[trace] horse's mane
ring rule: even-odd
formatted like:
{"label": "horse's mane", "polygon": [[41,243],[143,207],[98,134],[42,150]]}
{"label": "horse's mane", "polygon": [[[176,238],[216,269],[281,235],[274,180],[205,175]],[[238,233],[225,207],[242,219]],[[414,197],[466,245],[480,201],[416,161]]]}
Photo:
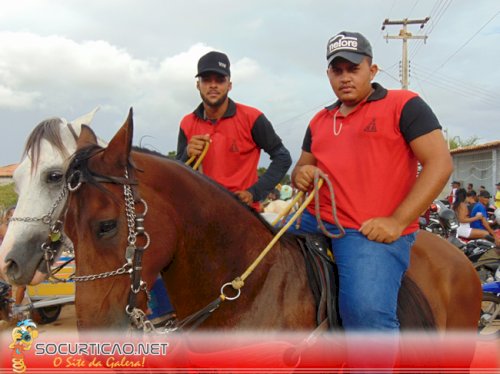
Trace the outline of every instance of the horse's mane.
{"label": "horse's mane", "polygon": [[[90,145],[76,151],[71,158],[66,174],[67,181],[77,168],[80,172],[84,181],[91,184],[104,191],[109,192],[101,186],[98,180],[108,179],[110,177],[94,173],[88,168],[88,160],[96,154],[105,149],[98,145]],[[202,178],[207,183],[218,189],[229,198],[236,200],[250,213],[257,217],[264,226],[270,231],[274,233],[278,231],[266,221],[262,216],[245,204],[244,204],[231,192],[203,174],[194,171],[182,162],[171,158],[159,152],[146,148],[133,146],[132,150],[139,153],[159,157],[171,163],[182,170],[193,175],[193,177]],[[129,166],[135,167],[129,160]]]}
{"label": "horse's mane", "polygon": [[45,139],[58,150],[63,157],[68,157],[69,153],[64,145],[60,135],[60,125],[64,123],[59,117],[53,117],[43,121],[36,126],[27,139],[23,153],[23,157],[28,156],[31,161],[32,172],[36,169],[40,157],[41,145],[41,141]]}
{"label": "horse's mane", "polygon": [[[203,178],[206,182],[212,185],[226,194],[231,198],[236,200],[263,223],[272,233],[276,232],[276,229],[272,226],[262,216],[245,204],[241,203],[241,201],[232,193],[210,178],[209,178],[203,174],[195,172],[195,174]],[[191,172],[193,172],[192,168],[189,167],[179,160],[173,159],[159,152],[146,148],[139,147],[134,145],[131,150],[141,153],[148,154],[166,159],[171,161],[186,169]]]}

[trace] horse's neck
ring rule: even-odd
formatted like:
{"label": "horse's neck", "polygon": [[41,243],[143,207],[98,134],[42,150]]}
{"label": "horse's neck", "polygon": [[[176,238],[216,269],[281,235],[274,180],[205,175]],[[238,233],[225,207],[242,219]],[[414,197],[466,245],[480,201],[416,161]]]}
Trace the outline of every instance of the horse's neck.
{"label": "horse's neck", "polygon": [[[167,276],[172,284],[183,284],[184,291],[178,290],[184,297],[188,297],[188,290],[198,289],[206,286],[214,291],[227,282],[242,274],[253,262],[272,239],[273,235],[263,222],[239,202],[220,188],[205,180],[200,180],[201,176],[191,175],[185,170],[175,173],[171,178],[176,181],[169,186],[166,195],[170,202],[170,214],[177,215],[171,222],[176,222],[178,235],[174,258],[167,272]],[[269,255],[263,263],[278,254],[274,253]],[[169,176],[162,180],[167,181]]]}

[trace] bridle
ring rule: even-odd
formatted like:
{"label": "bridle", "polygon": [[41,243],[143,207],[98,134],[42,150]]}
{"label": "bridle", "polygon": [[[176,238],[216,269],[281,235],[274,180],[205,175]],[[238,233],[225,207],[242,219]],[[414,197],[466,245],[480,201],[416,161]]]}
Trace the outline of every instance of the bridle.
{"label": "bridle", "polygon": [[[55,283],[64,282],[68,282],[71,278],[68,279],[55,276],[59,270],[74,259],[73,257],[61,265],[53,268],[52,269],[51,264],[58,254],[58,250],[61,244],[62,245],[67,248],[71,256],[74,256],[74,249],[72,244],[62,232],[63,222],[60,218],[54,218],[54,213],[66,196],[68,191],[67,187],[63,185],[58,197],[48,212],[44,215],[40,217],[32,217],[28,216],[24,217],[10,217],[9,222],[41,223],[47,225],[49,228],[49,232],[47,240],[41,244],[41,249],[43,253],[43,259],[45,263],[49,280]],[[67,127],[76,142],[78,137],[71,123],[67,123]]]}
{"label": "bridle", "polygon": [[[130,274],[131,282],[127,305],[125,311],[134,327],[145,332],[154,332],[158,334],[166,334],[176,331],[180,331],[188,327],[193,330],[209,317],[220,305],[224,298],[232,301],[238,297],[225,297],[223,290],[229,283],[223,286],[221,291],[222,295],[201,309],[178,322],[169,319],[162,328],[156,328],[148,319],[143,310],[137,307],[137,296],[139,292],[144,291],[149,302],[150,294],[146,283],[142,278],[142,258],[151,241],[144,227],[144,218],[148,210],[148,205],[139,195],[137,186],[138,182],[130,178],[126,167],[124,177],[104,176],[92,174],[92,178],[99,183],[110,183],[123,185],[123,192],[128,229],[127,246],[125,252],[126,263],[116,270],[103,273],[71,277],[75,281],[88,281],[126,274]],[[67,179],[67,188],[70,192],[75,192],[86,182],[81,170],[75,169]],[[143,212],[139,214],[135,211],[137,203],[143,205]],[[141,246],[137,245],[137,239],[142,236],[145,240],[145,244]]]}
{"label": "bridle", "polygon": [[[54,282],[67,282],[69,279],[60,278],[55,275],[60,270],[61,266],[60,266],[53,268],[51,266],[52,261],[56,258],[60,244],[66,247],[71,255],[74,256],[74,249],[72,244],[62,232],[63,222],[59,219],[54,219],[53,216],[56,209],[66,196],[68,189],[64,186],[55,202],[52,206],[48,213],[40,217],[18,217],[14,216],[9,219],[9,222],[41,223],[47,225],[49,228],[49,232],[47,240],[40,245],[41,249],[43,252],[43,259],[45,262],[48,276],[50,280]],[[64,266],[73,260],[72,258],[64,264],[62,266]]]}
{"label": "bridle", "polygon": [[[151,331],[155,329],[152,323],[148,320],[144,311],[137,306],[137,296],[142,290],[145,294],[148,302],[151,297],[146,283],[142,278],[142,261],[143,255],[150,244],[150,238],[144,227],[144,219],[148,210],[148,205],[139,195],[138,189],[136,188],[137,182],[130,179],[126,168],[123,177],[101,176],[91,175],[98,183],[110,183],[123,185],[123,193],[125,205],[125,211],[128,230],[127,245],[125,252],[125,258],[126,262],[120,267],[112,271],[94,274],[71,277],[76,282],[81,282],[90,281],[128,274],[131,279],[131,284],[125,311],[131,321],[132,325],[147,332]],[[76,169],[72,173],[68,178],[67,183],[67,188],[70,193],[75,192],[80,188],[85,181],[83,176],[80,170]],[[136,204],[141,204],[143,207],[143,213],[137,213],[136,208]],[[137,245],[137,239],[142,236],[146,243],[142,245]]]}

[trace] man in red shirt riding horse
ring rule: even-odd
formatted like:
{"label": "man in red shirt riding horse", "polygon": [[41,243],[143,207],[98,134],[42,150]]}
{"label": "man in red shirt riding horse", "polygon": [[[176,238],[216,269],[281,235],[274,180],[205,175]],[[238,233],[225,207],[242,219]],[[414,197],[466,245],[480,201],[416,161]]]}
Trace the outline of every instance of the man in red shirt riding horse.
{"label": "man in red shirt riding horse", "polygon": [[[364,331],[395,333],[399,330],[397,311],[398,294],[402,278],[409,266],[410,252],[418,226],[418,217],[442,190],[452,171],[452,161],[438,121],[429,106],[415,93],[405,90],[388,90],[372,82],[379,68],[372,61],[373,53],[369,42],[361,33],[341,32],[327,42],[327,76],[338,100],[315,115],[308,126],[304,139],[300,158],[292,174],[292,182],[303,192],[311,189],[317,167],[328,176],[335,190],[338,218],[347,233],[341,238],[332,240],[332,247],[339,273],[339,311],[344,329],[349,332]],[[339,233],[332,216],[331,201],[327,188],[320,189],[320,215],[329,231]],[[300,232],[318,232],[314,204],[302,216]],[[422,171],[417,178],[417,162],[422,164]]]}
{"label": "man in red shirt riding horse", "polygon": [[[201,57],[198,63],[197,81],[196,85],[203,102],[191,113],[185,116],[181,121],[178,139],[177,158],[184,161],[190,157],[200,155],[207,141],[211,142],[210,147],[203,161],[203,173],[235,194],[245,204],[255,207],[258,202],[265,199],[269,193],[283,178],[291,165],[291,158],[289,152],[283,145],[269,121],[262,112],[254,108],[233,101],[227,96],[232,87],[230,71],[230,61],[224,53],[212,51]],[[261,149],[270,155],[271,162],[266,172],[259,179],[257,172]]]}

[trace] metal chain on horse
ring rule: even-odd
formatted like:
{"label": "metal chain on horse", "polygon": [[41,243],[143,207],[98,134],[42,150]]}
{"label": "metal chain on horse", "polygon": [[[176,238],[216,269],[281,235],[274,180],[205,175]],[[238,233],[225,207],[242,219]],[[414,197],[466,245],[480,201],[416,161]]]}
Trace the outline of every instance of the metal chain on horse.
{"label": "metal chain on horse", "polygon": [[67,282],[71,279],[60,278],[55,275],[62,269],[62,266],[52,267],[51,262],[57,254],[58,250],[53,248],[54,243],[58,243],[67,248],[72,255],[74,253],[74,249],[71,243],[61,231],[63,223],[60,219],[54,219],[53,216],[54,212],[66,196],[68,189],[66,185],[64,185],[59,195],[54,203],[48,213],[41,217],[18,217],[14,216],[9,219],[9,222],[16,222],[35,223],[40,222],[49,226],[49,233],[48,238],[45,242],[41,244],[41,248],[46,266],[48,277],[47,279],[53,283],[62,283]]}
{"label": "metal chain on horse", "polygon": [[[142,199],[138,200],[144,205],[144,211],[141,215],[136,214],[134,195],[130,184],[124,184],[123,189],[125,204],[125,211],[127,219],[128,232],[127,245],[125,256],[128,264],[131,268],[130,276],[131,278],[131,285],[129,294],[128,303],[125,310],[134,326],[147,332],[151,331],[154,326],[148,321],[145,313],[135,305],[137,294],[141,291],[145,292],[148,302],[152,299],[146,283],[142,278],[142,258],[144,251],[150,246],[150,238],[144,227],[144,218],[148,211],[147,203]],[[146,242],[144,246],[140,247],[136,245],[138,235],[146,237]],[[125,168],[125,178],[128,179],[128,170]]]}
{"label": "metal chain on horse", "polygon": [[210,145],[210,141],[206,141],[203,149],[201,154],[198,156],[191,156],[184,164],[189,166],[196,158],[197,160],[195,164],[194,164],[192,168],[193,170],[197,170],[201,164],[207,153]]}

